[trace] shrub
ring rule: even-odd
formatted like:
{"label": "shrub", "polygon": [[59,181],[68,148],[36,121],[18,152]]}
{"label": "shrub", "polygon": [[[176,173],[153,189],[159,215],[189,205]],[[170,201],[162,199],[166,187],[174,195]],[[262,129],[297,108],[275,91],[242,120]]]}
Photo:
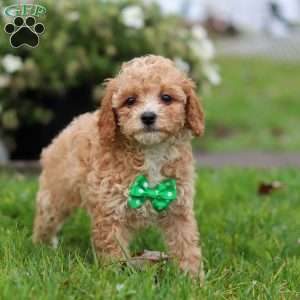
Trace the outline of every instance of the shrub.
{"label": "shrub", "polygon": [[[149,2],[131,1],[127,0],[123,1],[92,0],[82,1],[53,1],[47,0],[42,3],[47,9],[47,15],[38,19],[45,25],[46,31],[41,37],[39,46],[33,49],[25,47],[14,49],[9,45],[9,36],[4,33],[0,35],[0,134],[4,135],[14,141],[15,151],[28,147],[28,141],[21,147],[25,135],[34,134],[34,144],[37,149],[47,144],[54,134],[75,115],[95,108],[97,100],[101,97],[103,80],[112,76],[123,62],[135,57],[151,53],[158,54],[171,58],[199,84],[218,84],[219,76],[213,63],[214,49],[205,32],[201,27],[187,28],[179,17],[163,15],[158,5]],[[2,16],[0,21],[2,29],[8,21],[7,17]],[[12,3],[5,0],[4,6]],[[35,148],[33,156],[37,154]]]}

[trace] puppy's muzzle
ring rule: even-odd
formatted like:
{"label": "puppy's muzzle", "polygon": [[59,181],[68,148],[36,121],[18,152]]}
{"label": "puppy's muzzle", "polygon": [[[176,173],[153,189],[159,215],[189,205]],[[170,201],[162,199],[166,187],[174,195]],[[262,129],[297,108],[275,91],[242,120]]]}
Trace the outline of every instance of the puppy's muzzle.
{"label": "puppy's muzzle", "polygon": [[154,124],[157,118],[157,116],[154,112],[148,111],[143,113],[142,112],[141,119],[142,123],[148,127]]}

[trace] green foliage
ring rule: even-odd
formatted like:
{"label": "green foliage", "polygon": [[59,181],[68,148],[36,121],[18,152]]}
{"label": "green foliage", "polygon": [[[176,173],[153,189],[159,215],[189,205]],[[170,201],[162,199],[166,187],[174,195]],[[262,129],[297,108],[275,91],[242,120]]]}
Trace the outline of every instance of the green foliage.
{"label": "green foliage", "polygon": [[[216,171],[205,169],[200,171],[195,202],[195,212],[201,232],[201,238],[205,261],[206,277],[206,286],[202,289],[171,264],[164,266],[151,266],[140,272],[114,264],[104,267],[96,259],[90,244],[90,228],[88,216],[81,211],[70,219],[64,227],[60,237],[60,245],[56,251],[44,246],[34,246],[31,241],[32,223],[34,211],[34,200],[37,187],[36,178],[17,175],[0,174],[0,298],[4,300],[9,299],[170,299],[254,299],[298,299],[300,295],[299,280],[300,260],[299,251],[300,213],[299,190],[299,172],[295,169],[266,170],[262,171],[229,168]],[[137,252],[143,249],[163,250],[164,246],[160,237],[155,230],[149,230],[139,235],[132,246],[132,251]],[[284,188],[266,196],[260,196],[256,193],[258,185],[263,180],[269,181],[278,180],[284,184]]]}
{"label": "green foliage", "polygon": [[[99,99],[102,93],[102,81],[114,75],[122,62],[129,60],[137,56],[153,53],[179,60],[190,66],[190,74],[199,84],[203,69],[204,58],[192,48],[197,42],[201,43],[184,25],[179,17],[162,15],[159,6],[155,4],[149,4],[136,0],[122,0],[118,1],[96,0],[81,1],[77,0],[53,1],[47,0],[42,3],[47,9],[46,16],[41,17],[37,20],[43,23],[46,29],[40,40],[39,46],[34,49],[23,47],[16,49],[11,48],[8,35],[3,32],[0,36],[0,123],[3,131],[13,130],[24,124],[47,123],[51,120],[55,111],[50,104],[43,103],[43,99],[55,98],[59,97],[72,105],[72,99],[67,98],[68,92],[74,88],[80,89],[85,87],[89,92],[86,101],[91,103]],[[0,20],[0,28],[13,19],[2,16]],[[10,66],[17,64],[15,69],[11,70],[2,63],[8,57]],[[9,5],[11,1],[5,0],[2,6]]]}

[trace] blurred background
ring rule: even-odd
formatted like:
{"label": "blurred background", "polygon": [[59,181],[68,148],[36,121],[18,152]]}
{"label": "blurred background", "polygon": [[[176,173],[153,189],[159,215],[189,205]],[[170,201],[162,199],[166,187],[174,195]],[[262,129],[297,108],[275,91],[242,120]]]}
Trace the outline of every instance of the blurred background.
{"label": "blurred background", "polygon": [[[299,125],[300,121],[300,0],[262,0],[258,1],[244,0],[152,0],[137,1],[125,0],[49,1],[0,1],[1,10],[14,3],[41,4],[47,8],[47,14],[37,19],[46,26],[37,48],[22,47],[15,49],[10,46],[8,34],[1,30],[0,37],[0,161],[17,160],[36,160],[44,146],[77,115],[97,108],[103,92],[102,80],[114,76],[122,62],[150,53],[159,54],[170,58],[198,84],[207,115],[207,131],[205,137],[194,144],[195,150],[201,153],[233,153],[246,151],[289,152],[300,151]],[[14,19],[1,14],[1,28]]]}

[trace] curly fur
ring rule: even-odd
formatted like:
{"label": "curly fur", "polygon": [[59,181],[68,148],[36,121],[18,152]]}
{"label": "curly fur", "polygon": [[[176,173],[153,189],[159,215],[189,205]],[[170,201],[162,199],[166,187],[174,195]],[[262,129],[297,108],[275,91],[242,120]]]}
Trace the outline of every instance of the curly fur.
{"label": "curly fur", "polygon": [[[163,230],[170,254],[177,258],[181,268],[203,277],[201,253],[199,245],[199,236],[193,210],[194,182],[194,168],[191,144],[192,135],[200,136],[204,129],[204,116],[200,101],[197,99],[193,82],[176,69],[172,61],[159,56],[150,55],[134,59],[123,65],[119,74],[107,82],[106,92],[100,109],[93,113],[86,113],[77,118],[53,140],[52,144],[43,150],[41,158],[42,171],[37,199],[33,238],[34,242],[48,242],[56,243],[56,235],[66,218],[78,207],[84,207],[92,218],[92,240],[97,253],[106,258],[121,258],[123,254],[120,244],[126,249],[134,230],[154,222]],[[127,208],[127,198],[128,188],[136,176],[142,174],[146,175],[153,186],[162,179],[170,177],[177,180],[178,197],[164,213],[156,213],[148,203],[138,210]],[[141,114],[148,110],[153,110],[158,115],[154,131],[146,131],[140,119]],[[174,100],[171,104],[162,103],[160,93],[170,94]],[[136,103],[129,108],[124,101],[131,95],[137,98]]]}

